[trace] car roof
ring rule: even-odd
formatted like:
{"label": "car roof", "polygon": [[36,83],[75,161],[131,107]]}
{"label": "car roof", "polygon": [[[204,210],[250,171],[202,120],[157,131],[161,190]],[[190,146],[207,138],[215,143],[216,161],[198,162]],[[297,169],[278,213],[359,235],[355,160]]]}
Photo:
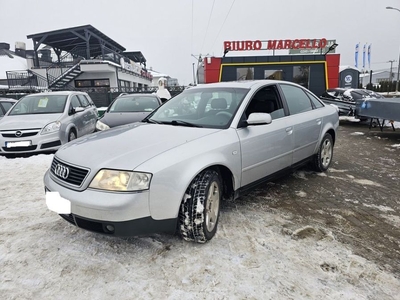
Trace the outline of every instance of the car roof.
{"label": "car roof", "polygon": [[155,94],[143,93],[134,93],[130,94],[126,94],[116,97],[119,98],[130,97],[134,96],[147,97],[154,97],[158,98],[159,97]]}
{"label": "car roof", "polygon": [[18,100],[11,98],[0,98],[0,101],[4,101],[11,102],[9,101],[14,102],[18,102]]}
{"label": "car roof", "polygon": [[26,97],[33,96],[50,95],[65,95],[78,94],[82,94],[87,95],[87,93],[78,91],[50,91],[48,92],[44,92],[31,94],[25,95]]}
{"label": "car roof", "polygon": [[193,86],[189,88],[190,90],[195,89],[203,89],[220,87],[225,88],[223,87],[230,88],[248,88],[246,89],[255,88],[265,85],[266,84],[270,84],[283,83],[298,86],[298,85],[288,81],[278,80],[244,80],[240,81],[234,81],[224,82],[210,83],[202,85],[197,86]]}

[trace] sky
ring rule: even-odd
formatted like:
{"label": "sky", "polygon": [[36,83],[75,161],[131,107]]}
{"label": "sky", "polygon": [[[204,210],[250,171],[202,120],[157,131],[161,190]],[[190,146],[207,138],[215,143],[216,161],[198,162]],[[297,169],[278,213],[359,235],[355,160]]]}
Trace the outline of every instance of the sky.
{"label": "sky", "polygon": [[[216,236],[206,244],[193,244],[171,235],[153,235],[148,237],[118,238],[92,233],[75,227],[47,209],[44,196],[43,175],[52,162],[53,154],[41,154],[25,158],[10,159],[0,156],[0,291],[2,299],[206,299],[214,300],[259,299],[290,299],[363,300],[372,299],[389,300],[398,299],[400,280],[371,261],[354,254],[350,248],[339,242],[329,228],[311,219],[303,222],[284,210],[270,208],[268,202],[280,201],[279,194],[253,193],[249,200],[223,208]],[[300,180],[308,180],[308,174],[298,170],[294,175]],[[335,176],[346,176],[346,170],[331,169]],[[394,208],[380,206],[378,213],[386,213]],[[300,190],[296,193],[301,197],[307,197],[306,193]],[[393,226],[399,226],[399,220],[394,221]],[[263,197],[256,201],[252,197]]]}
{"label": "sky", "polygon": [[[147,67],[178,79],[180,84],[185,85],[193,82],[193,63],[197,64],[198,55],[222,57],[223,53],[223,41],[290,39],[335,39],[339,45],[335,51],[341,55],[341,65],[355,66],[355,44],[360,43],[360,52],[364,45],[371,45],[371,65],[365,68],[369,70],[390,70],[390,60],[396,60],[392,67],[397,67],[400,49],[400,11],[386,9],[387,5],[400,9],[400,0],[337,0],[333,1],[321,0],[283,0],[279,1],[263,0],[138,0],[100,0],[70,1],[56,4],[53,0],[20,1],[0,0],[1,13],[0,24],[0,42],[8,42],[13,50],[16,41],[26,42],[28,50],[33,48],[32,40],[26,39],[27,35],[65,28],[90,24],[123,46],[129,51],[141,51],[147,60]],[[267,51],[254,51],[250,53],[227,53],[232,56],[249,55],[272,55]],[[359,53],[359,68],[362,61],[362,53]]]}

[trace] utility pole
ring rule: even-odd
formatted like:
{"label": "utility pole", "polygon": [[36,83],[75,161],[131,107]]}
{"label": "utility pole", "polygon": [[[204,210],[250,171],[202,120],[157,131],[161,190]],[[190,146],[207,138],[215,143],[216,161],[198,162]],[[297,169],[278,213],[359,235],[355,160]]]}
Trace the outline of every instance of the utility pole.
{"label": "utility pole", "polygon": [[389,95],[391,85],[392,83],[392,70],[393,62],[395,62],[395,60],[390,60],[388,61],[390,64],[390,71],[388,85],[388,92],[387,92]]}
{"label": "utility pole", "polygon": [[193,85],[198,85],[196,84],[195,69],[195,63],[192,63],[193,75]]}
{"label": "utility pole", "polygon": [[396,89],[396,97],[399,90],[399,82],[400,66],[400,50],[399,52],[399,57],[398,61],[397,74]]}
{"label": "utility pole", "polygon": [[[397,73],[396,90],[396,94],[397,94],[399,86],[399,82],[400,66],[400,48],[399,51],[399,55],[398,64]],[[386,9],[393,10],[400,12],[400,9],[399,8],[387,6]]]}

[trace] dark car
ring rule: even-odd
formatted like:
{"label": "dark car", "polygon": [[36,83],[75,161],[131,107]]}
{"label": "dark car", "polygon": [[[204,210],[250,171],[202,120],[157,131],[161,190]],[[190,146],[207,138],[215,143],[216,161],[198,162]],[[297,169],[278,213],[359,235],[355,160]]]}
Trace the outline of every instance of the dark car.
{"label": "dark car", "polygon": [[154,110],[159,107],[162,103],[161,99],[157,95],[153,94],[126,94],[118,97],[112,102],[104,113],[102,117],[97,121],[96,128],[97,131],[101,131],[109,129],[109,128],[127,124],[137,122],[142,120]]}
{"label": "dark car", "polygon": [[9,98],[0,98],[0,118],[2,118],[6,113],[18,100],[13,99]]}

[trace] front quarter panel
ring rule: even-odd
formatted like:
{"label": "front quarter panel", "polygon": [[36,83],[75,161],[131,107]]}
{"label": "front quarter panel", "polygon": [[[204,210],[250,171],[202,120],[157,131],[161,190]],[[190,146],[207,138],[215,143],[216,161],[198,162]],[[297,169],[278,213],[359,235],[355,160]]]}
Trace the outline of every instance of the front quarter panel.
{"label": "front quarter panel", "polygon": [[197,174],[206,168],[217,165],[223,165],[230,169],[233,174],[234,182],[234,189],[237,189],[240,181],[241,168],[240,145],[235,129],[227,129],[201,138],[177,147],[161,154],[137,167],[135,171],[151,172],[153,176],[150,187],[150,209],[151,215],[155,220],[160,219],[177,218],[179,209],[183,197],[188,186]]}

